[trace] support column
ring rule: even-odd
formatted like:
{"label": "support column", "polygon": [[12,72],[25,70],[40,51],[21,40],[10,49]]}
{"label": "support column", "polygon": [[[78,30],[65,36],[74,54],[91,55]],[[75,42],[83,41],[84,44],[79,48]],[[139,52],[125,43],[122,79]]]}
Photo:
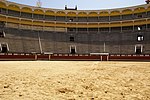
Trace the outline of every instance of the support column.
{"label": "support column", "polygon": [[39,43],[40,53],[43,53],[41,42],[41,40],[39,34],[39,30],[38,33],[38,39]]}
{"label": "support column", "polygon": [[106,45],[104,41],[104,53],[106,50]]}

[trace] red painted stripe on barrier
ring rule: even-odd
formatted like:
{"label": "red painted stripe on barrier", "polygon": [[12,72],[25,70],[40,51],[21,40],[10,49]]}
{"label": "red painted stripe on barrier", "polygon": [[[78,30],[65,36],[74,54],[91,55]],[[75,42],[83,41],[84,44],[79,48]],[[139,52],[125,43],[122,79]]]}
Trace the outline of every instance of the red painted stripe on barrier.
{"label": "red painted stripe on barrier", "polygon": [[130,56],[126,55],[113,55],[105,56],[105,55],[101,57],[102,56],[96,55],[80,55],[82,54],[78,55],[64,54],[55,54],[48,56],[50,55],[32,55],[26,54],[22,55],[24,54],[19,55],[15,54],[17,55],[12,54],[11,56],[11,54],[7,55],[3,54],[5,55],[0,55],[0,60],[50,60],[48,59],[55,60],[99,60],[106,61],[107,59],[109,60],[113,60],[117,61],[122,60],[126,61],[127,60],[150,60],[150,55],[128,55]]}
{"label": "red painted stripe on barrier", "polygon": [[35,56],[33,55],[0,55],[0,60],[34,60],[35,58]]}

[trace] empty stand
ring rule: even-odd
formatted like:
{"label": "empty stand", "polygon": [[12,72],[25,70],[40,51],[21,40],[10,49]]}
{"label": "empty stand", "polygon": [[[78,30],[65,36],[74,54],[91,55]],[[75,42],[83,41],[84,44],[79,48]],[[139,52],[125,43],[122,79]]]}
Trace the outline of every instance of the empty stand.
{"label": "empty stand", "polygon": [[48,21],[55,21],[56,20],[55,16],[45,15],[45,20]]}
{"label": "empty stand", "polygon": [[88,22],[87,17],[78,17],[77,20],[79,22],[87,22],[87,20]]}
{"label": "empty stand", "polygon": [[33,19],[42,20],[44,20],[44,15],[37,14],[33,14]]}
{"label": "empty stand", "polygon": [[8,10],[8,15],[11,16],[20,17],[20,12],[11,10]]}
{"label": "empty stand", "polygon": [[[0,51],[4,53],[17,53],[39,54],[43,54],[48,52],[58,54],[62,54],[62,58],[64,54],[70,55],[68,54],[78,55],[94,53],[98,52],[99,53],[108,53],[111,55],[118,55],[122,54],[125,55],[127,54],[132,55],[136,54],[137,55],[141,55],[141,54],[145,55],[150,53],[150,9],[150,5],[139,5],[135,7],[119,8],[115,9],[103,10],[67,10],[40,8],[29,6],[25,6],[20,4],[14,3],[13,7],[9,1],[1,0],[0,9]],[[42,57],[48,57],[47,55]]]}
{"label": "empty stand", "polygon": [[100,16],[99,18],[99,22],[109,22],[109,16]]}
{"label": "empty stand", "polygon": [[118,16],[110,16],[110,21],[120,21],[121,20],[121,16],[120,15]]}
{"label": "empty stand", "polygon": [[21,18],[27,18],[32,19],[32,13],[21,12]]}
{"label": "empty stand", "polygon": [[7,14],[7,10],[3,8],[0,9],[0,14],[2,14],[6,15]]}
{"label": "empty stand", "polygon": [[133,14],[125,14],[127,15],[122,15],[122,20],[132,20],[133,18]]}
{"label": "empty stand", "polygon": [[98,22],[98,17],[88,17],[88,22]]}

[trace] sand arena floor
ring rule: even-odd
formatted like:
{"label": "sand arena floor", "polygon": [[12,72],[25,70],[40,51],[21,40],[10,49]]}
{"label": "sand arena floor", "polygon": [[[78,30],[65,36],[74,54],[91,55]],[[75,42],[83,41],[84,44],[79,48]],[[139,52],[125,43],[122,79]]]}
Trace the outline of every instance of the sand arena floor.
{"label": "sand arena floor", "polygon": [[150,100],[150,62],[109,62],[87,61],[0,61],[0,100]]}

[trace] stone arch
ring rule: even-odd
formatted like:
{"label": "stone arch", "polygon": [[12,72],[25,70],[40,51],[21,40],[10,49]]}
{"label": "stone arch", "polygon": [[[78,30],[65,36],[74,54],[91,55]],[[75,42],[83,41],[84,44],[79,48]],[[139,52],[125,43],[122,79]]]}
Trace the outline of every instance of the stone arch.
{"label": "stone arch", "polygon": [[10,4],[10,6],[9,4],[7,8],[11,10],[20,11],[20,7],[16,5],[12,4]]}
{"label": "stone arch", "polygon": [[23,12],[30,13],[32,13],[32,9],[28,7],[24,7],[20,10]]}
{"label": "stone arch", "polygon": [[87,13],[85,12],[79,12],[78,15],[78,17],[87,17]]}
{"label": "stone arch", "polygon": [[97,12],[91,12],[87,15],[90,16],[96,16],[97,18],[98,14]]}
{"label": "stone arch", "polygon": [[0,1],[0,7],[2,8],[6,8],[7,7],[5,3]]}
{"label": "stone arch", "polygon": [[46,10],[45,13],[45,15],[55,15],[55,12],[51,10]]}
{"label": "stone arch", "polygon": [[76,13],[74,12],[69,12],[68,11],[67,16],[73,17],[76,17]]}
{"label": "stone arch", "polygon": [[123,12],[122,13],[123,15],[132,14],[134,12],[130,9],[125,9],[121,11]]}
{"label": "stone arch", "polygon": [[109,12],[107,11],[101,11],[99,14],[99,16],[109,16]]}
{"label": "stone arch", "polygon": [[56,12],[56,16],[66,16],[65,12],[61,11],[57,11],[59,12]]}
{"label": "stone arch", "polygon": [[44,11],[41,9],[34,9],[33,13],[38,14],[43,14],[44,16]]}
{"label": "stone arch", "polygon": [[120,11],[111,11],[110,14],[110,16],[115,16],[120,15]]}
{"label": "stone arch", "polygon": [[143,7],[137,7],[139,8],[135,8],[133,12],[136,13],[146,12],[146,9]]}

